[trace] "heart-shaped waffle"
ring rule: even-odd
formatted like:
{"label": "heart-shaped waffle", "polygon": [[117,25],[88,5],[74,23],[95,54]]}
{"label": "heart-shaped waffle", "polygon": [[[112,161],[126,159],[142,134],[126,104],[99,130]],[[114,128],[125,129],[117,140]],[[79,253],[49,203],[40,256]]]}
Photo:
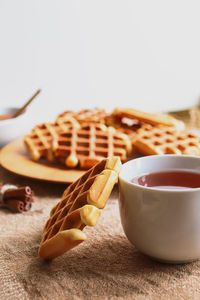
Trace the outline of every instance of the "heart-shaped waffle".
{"label": "heart-shaped waffle", "polygon": [[94,108],[92,109],[85,109],[75,112],[77,111],[66,111],[59,115],[58,116],[56,120],[56,121],[61,122],[65,121],[66,118],[72,117],[76,119],[80,124],[87,122],[88,123],[105,123],[104,121],[107,114],[105,110],[103,109],[98,108]]}
{"label": "heart-shaped waffle", "polygon": [[91,226],[96,225],[100,215],[100,209],[104,208],[115,183],[118,179],[118,175],[121,169],[121,163],[119,157],[111,157],[101,161],[68,187],[65,191],[60,202],[53,208],[50,214],[50,217],[45,226],[43,235],[39,251],[39,257],[46,259],[52,259],[60,255],[81,243],[86,239],[86,235],[82,230],[86,225]]}
{"label": "heart-shaped waffle", "polygon": [[178,154],[195,155],[200,156],[200,137],[197,136],[190,132],[184,131],[178,131],[174,128],[163,126],[158,126],[152,127],[151,125],[147,125],[142,128],[138,130],[137,138],[134,144],[138,151],[145,155],[164,154]]}
{"label": "heart-shaped waffle", "polygon": [[69,126],[72,126],[76,128],[80,127],[79,123],[74,119],[72,118],[66,118],[65,121],[61,122],[60,121],[53,123],[45,123],[38,125],[35,126],[31,133],[25,136],[24,139],[25,144],[33,160],[37,161],[38,160],[43,157],[47,158],[49,160],[53,162],[54,158],[52,154],[51,147],[52,140],[56,138],[59,133],[66,130]]}
{"label": "heart-shaped waffle", "polygon": [[60,133],[57,138],[53,139],[52,146],[53,155],[58,158],[68,166],[73,168],[79,165],[81,169],[88,169],[103,159],[107,157],[114,156],[119,156],[122,162],[127,159],[127,154],[130,153],[132,148],[130,140],[127,135],[118,132],[112,127],[106,127],[104,124],[88,123],[82,125],[80,129],[72,126],[63,132]]}

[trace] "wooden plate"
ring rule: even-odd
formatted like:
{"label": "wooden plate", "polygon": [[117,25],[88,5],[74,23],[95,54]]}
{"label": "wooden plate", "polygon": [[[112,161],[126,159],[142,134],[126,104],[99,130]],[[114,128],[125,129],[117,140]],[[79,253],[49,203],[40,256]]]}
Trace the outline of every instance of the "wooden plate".
{"label": "wooden plate", "polygon": [[16,174],[31,178],[48,181],[62,183],[70,183],[78,179],[82,175],[83,175],[85,171],[68,169],[64,166],[51,163],[47,162],[46,160],[39,162],[32,161],[30,157],[28,152],[25,147],[22,140],[19,140],[12,142],[3,147],[0,151],[0,164],[6,169]]}

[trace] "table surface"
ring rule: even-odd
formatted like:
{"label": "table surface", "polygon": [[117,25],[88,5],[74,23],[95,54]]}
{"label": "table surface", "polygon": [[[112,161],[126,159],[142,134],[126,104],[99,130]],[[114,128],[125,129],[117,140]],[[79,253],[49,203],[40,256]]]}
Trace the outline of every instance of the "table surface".
{"label": "table surface", "polygon": [[200,299],[200,262],[198,261],[189,264],[179,265],[160,264],[139,253],[129,242],[124,235],[120,222],[117,199],[118,195],[117,187],[113,192],[106,206],[96,227],[84,229],[88,239],[79,246],[50,262],[43,261],[38,256],[38,249],[44,224],[52,207],[59,199],[66,185],[35,181],[12,174],[0,167],[0,182],[22,185],[30,185],[35,191],[35,201],[31,211],[21,214],[14,214],[5,209],[0,209],[0,295],[0,299],[69,299],[170,299]]}

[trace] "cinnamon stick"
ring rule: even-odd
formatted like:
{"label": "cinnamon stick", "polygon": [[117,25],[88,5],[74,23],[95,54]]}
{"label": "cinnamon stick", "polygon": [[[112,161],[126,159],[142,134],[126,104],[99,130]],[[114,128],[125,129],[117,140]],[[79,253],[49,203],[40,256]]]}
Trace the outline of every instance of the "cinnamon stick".
{"label": "cinnamon stick", "polygon": [[25,196],[23,195],[27,195],[31,196],[32,194],[31,188],[28,186],[24,187],[22,187],[14,189],[10,189],[6,191],[5,191],[4,195],[4,199],[13,198],[20,198]]}
{"label": "cinnamon stick", "polygon": [[18,212],[22,213],[24,210],[24,203],[21,201],[20,201],[13,199],[8,199],[5,204],[5,208],[6,207],[13,211],[14,212]]}
{"label": "cinnamon stick", "polygon": [[[22,187],[10,188],[6,190],[5,191],[3,195],[3,206],[15,212],[21,212],[30,210],[32,206],[32,202],[34,201],[33,197],[33,193],[34,194],[32,190],[29,186],[24,186],[26,187]],[[0,190],[2,187],[1,185]]]}

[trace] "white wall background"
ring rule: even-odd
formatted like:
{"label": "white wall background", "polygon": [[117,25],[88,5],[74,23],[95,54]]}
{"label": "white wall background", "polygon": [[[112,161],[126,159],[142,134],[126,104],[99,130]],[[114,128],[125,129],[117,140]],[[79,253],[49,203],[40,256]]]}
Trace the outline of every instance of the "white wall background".
{"label": "white wall background", "polygon": [[42,93],[29,109],[35,120],[51,118],[57,113],[65,109],[101,106],[111,109],[117,105],[129,106],[150,111],[171,110],[188,107],[196,103],[200,95],[200,1],[170,0],[166,1],[158,0],[98,0],[0,0],[0,105],[21,105],[38,88],[42,88]]}

